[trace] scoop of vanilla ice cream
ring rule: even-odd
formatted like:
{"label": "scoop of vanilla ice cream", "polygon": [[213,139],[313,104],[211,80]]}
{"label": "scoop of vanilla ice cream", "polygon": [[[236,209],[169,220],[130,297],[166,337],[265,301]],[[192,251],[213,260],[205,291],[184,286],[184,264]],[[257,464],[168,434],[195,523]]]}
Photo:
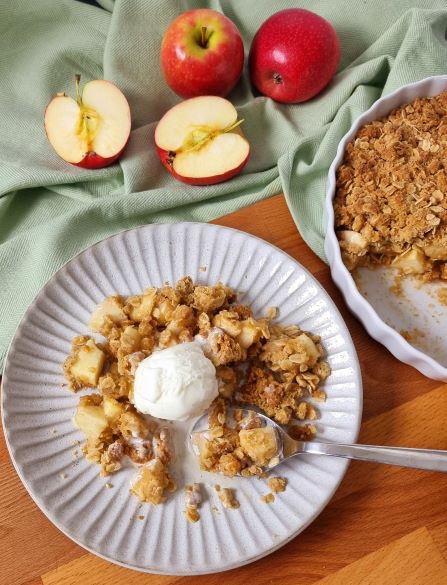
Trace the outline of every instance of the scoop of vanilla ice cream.
{"label": "scoop of vanilla ice cream", "polygon": [[201,415],[208,407],[218,394],[218,384],[214,365],[204,354],[200,344],[196,342],[187,342],[154,352],[138,364],[135,374],[134,385],[134,404],[137,410],[145,414],[149,414],[155,417],[170,420],[185,420],[192,417]]}

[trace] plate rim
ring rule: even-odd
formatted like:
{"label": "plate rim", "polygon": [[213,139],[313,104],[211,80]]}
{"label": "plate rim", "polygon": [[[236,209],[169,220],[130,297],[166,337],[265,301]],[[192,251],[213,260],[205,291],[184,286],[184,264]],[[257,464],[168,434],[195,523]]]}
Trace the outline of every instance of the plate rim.
{"label": "plate rim", "polygon": [[[387,104],[409,91],[417,90],[436,82],[444,82],[444,91],[447,90],[447,74],[430,76],[412,83],[403,85],[392,92],[379,98],[364,112],[354,119],[349,129],[343,136],[339,142],[335,156],[329,168],[325,201],[325,232],[324,247],[329,263],[332,278],[341,292],[349,309],[356,315],[370,336],[386,347],[397,359],[413,367],[426,376],[432,379],[447,382],[447,367],[443,366],[428,354],[412,345],[393,328],[382,320],[375,309],[360,292],[351,274],[342,261],[340,247],[335,234],[333,200],[335,196],[336,184],[336,171],[341,162],[347,143],[351,140],[362,125],[383,116],[374,114],[383,104]],[[423,94],[419,94],[409,99],[423,98]],[[388,113],[398,105],[388,107]],[[401,105],[409,102],[402,100]]]}
{"label": "plate rim", "polygon": [[26,479],[19,468],[13,455],[8,428],[5,422],[5,413],[4,406],[10,354],[13,350],[17,335],[26,322],[40,297],[51,284],[54,278],[68,265],[86,252],[108,241],[119,237],[128,232],[143,230],[151,231],[159,226],[187,225],[199,226],[203,229],[224,230],[257,240],[262,244],[269,246],[297,265],[324,293],[331,309],[339,316],[340,324],[344,330],[344,340],[354,361],[353,365],[358,384],[358,407],[355,424],[352,428],[354,438],[353,442],[357,441],[359,435],[363,412],[363,381],[359,358],[350,332],[343,316],[327,291],[311,272],[292,256],[277,246],[260,237],[238,229],[218,224],[203,222],[146,223],[136,227],[121,230],[86,247],[64,263],[59,268],[38,291],[24,313],[17,326],[6,353],[0,389],[0,406],[3,431],[9,456],[15,470],[27,492],[38,508],[50,522],[68,538],[85,550],[107,561],[122,567],[143,573],[173,576],[195,576],[221,573],[250,564],[277,551],[303,532],[324,510],[332,499],[344,477],[350,464],[350,460],[340,460],[341,471],[339,479],[325,497],[323,502],[306,522],[296,531],[275,545],[262,552],[227,565],[223,569],[214,570],[193,568],[187,571],[166,571],[155,568],[130,564],[108,556],[92,548],[80,541],[61,526],[52,513],[51,509],[47,509],[30,487]]}

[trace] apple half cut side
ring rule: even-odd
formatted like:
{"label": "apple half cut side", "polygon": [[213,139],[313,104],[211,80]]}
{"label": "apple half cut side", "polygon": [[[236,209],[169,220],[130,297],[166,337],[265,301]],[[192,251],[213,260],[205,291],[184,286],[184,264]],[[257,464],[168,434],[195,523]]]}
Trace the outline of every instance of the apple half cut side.
{"label": "apple half cut side", "polygon": [[129,105],[124,95],[113,83],[105,80],[94,80],[86,83],[81,96],[79,88],[80,76],[76,76],[76,100],[62,93],[56,95],[48,105],[45,114],[45,129],[49,141],[58,155],[64,160],[79,167],[92,169],[99,168],[109,165],[118,159],[127,144],[131,129],[131,117]]}
{"label": "apple half cut side", "polygon": [[163,165],[178,180],[193,185],[209,185],[225,181],[239,173],[247,162],[250,152],[250,145],[240,130],[237,111],[228,100],[215,96],[201,96],[186,100],[170,109],[159,122],[155,131],[155,140],[157,151]]}

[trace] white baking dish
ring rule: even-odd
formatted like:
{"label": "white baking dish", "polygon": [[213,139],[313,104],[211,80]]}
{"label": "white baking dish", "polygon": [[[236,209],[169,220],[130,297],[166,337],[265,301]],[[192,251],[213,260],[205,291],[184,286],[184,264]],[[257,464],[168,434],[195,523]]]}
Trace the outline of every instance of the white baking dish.
{"label": "white baking dish", "polygon": [[[381,98],[354,122],[350,130],[339,143],[336,156],[329,170],[325,212],[326,229],[325,250],[330,266],[333,279],[341,291],[350,309],[361,321],[370,335],[385,346],[398,359],[412,366],[430,378],[447,381],[447,306],[439,304],[435,291],[441,287],[447,287],[447,283],[432,283],[421,286],[411,279],[405,279],[403,286],[403,295],[396,296],[390,292],[396,272],[391,268],[369,269],[361,268],[355,281],[342,262],[340,250],[334,229],[333,198],[335,194],[336,171],[343,158],[345,147],[354,137],[360,127],[366,123],[384,116],[396,107],[410,102],[419,97],[436,95],[447,89],[447,75],[431,77],[403,87],[388,95]],[[405,332],[410,341],[404,338],[400,332]]]}

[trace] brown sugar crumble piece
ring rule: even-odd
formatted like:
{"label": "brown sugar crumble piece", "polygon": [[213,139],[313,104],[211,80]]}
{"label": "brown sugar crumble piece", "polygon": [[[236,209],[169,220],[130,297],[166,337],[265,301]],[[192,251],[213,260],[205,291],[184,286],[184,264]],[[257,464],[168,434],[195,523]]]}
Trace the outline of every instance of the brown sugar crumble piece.
{"label": "brown sugar crumble piece", "polygon": [[311,392],[311,396],[315,401],[320,402],[325,402],[327,397],[326,396],[326,392],[321,389],[317,388]]}
{"label": "brown sugar crumble piece", "polygon": [[289,436],[296,440],[303,441],[312,440],[316,435],[316,428],[314,424],[297,425],[293,425],[289,426],[288,431]]}
{"label": "brown sugar crumble piece", "polygon": [[189,522],[194,523],[200,519],[200,515],[198,509],[202,502],[202,497],[200,488],[200,484],[196,483],[185,486],[185,503],[186,507],[185,512],[186,517]]}
{"label": "brown sugar crumble piece", "polygon": [[437,290],[437,296],[439,303],[443,305],[447,305],[447,287],[444,287]]}
{"label": "brown sugar crumble piece", "polygon": [[234,490],[230,488],[222,488],[219,493],[219,498],[226,509],[237,509],[241,506],[234,494]]}
{"label": "brown sugar crumble piece", "polygon": [[287,484],[287,480],[285,478],[277,477],[273,477],[269,479],[267,483],[269,488],[273,493],[277,493],[284,492],[286,488]]}
{"label": "brown sugar crumble piece", "polygon": [[364,125],[346,148],[343,160],[337,171],[336,193],[334,201],[335,227],[345,265],[350,271],[359,266],[392,265],[404,275],[411,274],[425,282],[439,279],[447,281],[447,170],[445,163],[447,156],[447,91],[432,97],[418,98],[411,103],[398,107],[387,116]]}
{"label": "brown sugar crumble piece", "polygon": [[400,335],[407,341],[411,343],[419,342],[425,337],[425,333],[415,328],[416,329],[410,330],[402,330],[400,331]]}
{"label": "brown sugar crumble piece", "polygon": [[166,491],[171,492],[175,491],[176,487],[166,468],[159,459],[153,459],[147,464],[141,467],[139,474],[135,482],[131,488],[131,492],[138,497],[141,502],[145,502],[157,505],[166,501],[167,498],[165,494]]}
{"label": "brown sugar crumble piece", "polygon": [[275,497],[272,493],[268,493],[268,494],[263,495],[260,497],[261,501],[262,501],[267,504],[273,503],[275,499]]}

